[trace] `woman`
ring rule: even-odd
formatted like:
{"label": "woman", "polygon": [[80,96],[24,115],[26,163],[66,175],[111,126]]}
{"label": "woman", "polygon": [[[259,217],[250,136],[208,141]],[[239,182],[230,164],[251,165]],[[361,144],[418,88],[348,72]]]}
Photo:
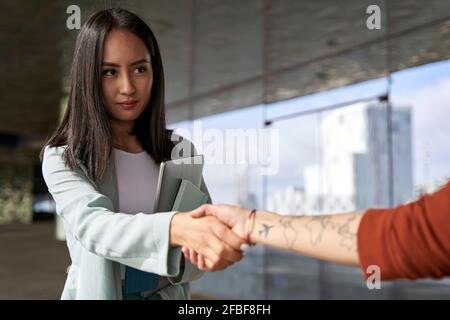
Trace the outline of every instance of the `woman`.
{"label": "woman", "polygon": [[[189,263],[184,264],[180,246],[194,247],[207,257],[208,271],[220,270],[243,258],[239,249],[242,241],[214,217],[195,221],[188,213],[165,212],[152,214],[159,163],[170,158],[175,142],[183,140],[166,130],[164,104],[164,76],[160,54],[156,40],[150,28],[136,15],[121,9],[109,9],[94,14],[79,32],[75,47],[71,75],[71,85],[67,109],[62,121],[41,152],[43,175],[63,222],[72,263],[61,299],[114,299],[131,298],[122,294],[125,266],[156,274],[155,289],[133,296],[139,299],[189,299],[189,282],[201,277],[201,271]],[[202,181],[202,192],[208,192]]]}

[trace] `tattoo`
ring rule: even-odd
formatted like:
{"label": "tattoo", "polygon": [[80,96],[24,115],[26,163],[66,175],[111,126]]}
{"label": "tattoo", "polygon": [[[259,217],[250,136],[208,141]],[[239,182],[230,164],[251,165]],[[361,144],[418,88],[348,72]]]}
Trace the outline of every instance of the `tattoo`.
{"label": "tattoo", "polygon": [[[326,228],[329,227],[333,230],[334,228],[335,230],[335,224],[331,221],[331,217],[327,216],[315,216],[310,218],[310,221],[304,226],[307,228],[310,233],[311,237],[311,242],[314,246],[321,242],[323,234]],[[318,231],[314,231],[317,230],[318,228]],[[316,225],[318,224],[319,226]]]}
{"label": "tattoo", "polygon": [[311,217],[309,222],[306,223],[305,226],[309,233],[311,242],[314,246],[318,245],[322,240],[323,235],[326,230],[336,230],[339,236],[339,245],[345,248],[349,251],[357,252],[357,247],[356,243],[357,235],[356,231],[352,231],[352,223],[356,222],[356,215],[351,215],[347,220],[343,222],[339,222],[333,221],[333,217],[335,218],[336,216],[325,216]]}
{"label": "tattoo", "polygon": [[297,231],[292,225],[292,218],[290,217],[282,217],[279,222],[281,225],[283,229],[283,234],[285,239],[288,246],[288,248],[293,249],[294,247],[295,242],[297,238]]}
{"label": "tattoo", "polygon": [[267,238],[268,234],[270,230],[270,229],[274,227],[272,224],[272,226],[266,225],[268,224],[264,224],[262,225],[263,229],[262,228],[259,232],[260,237],[263,234],[265,234],[265,238]]}
{"label": "tattoo", "polygon": [[352,251],[357,252],[357,232],[353,231],[352,230],[351,226],[352,222],[355,222],[356,216],[351,216],[345,223],[340,226],[338,230],[338,234],[341,236],[340,243],[341,246],[347,248],[348,251]]}

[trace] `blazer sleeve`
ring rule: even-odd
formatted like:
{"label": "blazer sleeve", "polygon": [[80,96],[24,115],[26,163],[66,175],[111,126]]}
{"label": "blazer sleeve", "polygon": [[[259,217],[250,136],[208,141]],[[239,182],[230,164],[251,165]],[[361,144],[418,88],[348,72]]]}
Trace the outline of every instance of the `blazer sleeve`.
{"label": "blazer sleeve", "polygon": [[55,200],[57,213],[64,221],[77,241],[87,250],[99,256],[145,271],[169,277],[178,276],[180,272],[180,265],[181,253],[179,248],[173,250],[169,248],[169,231],[171,220],[175,212],[167,212],[152,214],[137,213],[136,215],[131,215],[114,211],[113,203],[108,197],[98,191],[96,187],[81,170],[71,170],[65,164],[63,158],[64,147],[47,147],[45,149],[42,166],[42,172],[49,191]]}

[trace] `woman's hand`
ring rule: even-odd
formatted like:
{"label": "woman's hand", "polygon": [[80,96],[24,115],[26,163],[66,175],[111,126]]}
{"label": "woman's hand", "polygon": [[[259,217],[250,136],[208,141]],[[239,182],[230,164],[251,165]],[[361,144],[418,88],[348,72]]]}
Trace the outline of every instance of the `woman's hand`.
{"label": "woman's hand", "polygon": [[190,212],[190,215],[195,218],[203,217],[208,216],[213,216],[218,218],[222,222],[226,225],[238,236],[243,239],[245,236],[245,225],[246,221],[250,214],[251,210],[243,208],[239,206],[222,204],[218,205],[205,204],[194,210]]}
{"label": "woman's hand", "polygon": [[222,270],[243,258],[240,248],[244,241],[217,218],[212,216],[205,216],[201,218],[196,218],[192,217],[193,212],[184,212],[174,215],[171,223],[170,234],[170,244],[191,248],[201,257],[202,263],[199,268],[205,271],[215,271]]}
{"label": "woman's hand", "polygon": [[[238,236],[242,239],[245,237],[245,224],[251,210],[245,209],[238,206],[226,205],[211,205],[204,205],[190,212],[190,215],[195,218],[199,218],[207,216],[215,216],[224,223]],[[185,258],[202,270],[206,270],[205,267],[206,262],[204,256],[193,248],[187,246],[183,246],[182,251],[185,256]]]}

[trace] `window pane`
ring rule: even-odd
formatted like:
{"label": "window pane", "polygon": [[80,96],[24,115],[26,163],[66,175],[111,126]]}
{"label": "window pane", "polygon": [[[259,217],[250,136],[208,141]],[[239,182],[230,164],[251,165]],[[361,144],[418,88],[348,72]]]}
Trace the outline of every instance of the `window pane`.
{"label": "window pane", "polygon": [[[414,190],[413,199],[425,192],[431,192],[446,182],[450,177],[450,150],[448,146],[448,139],[450,135],[450,128],[448,124],[450,119],[450,60],[436,63],[400,72],[393,75],[392,100],[394,111],[401,110],[410,114],[411,132],[411,150],[413,161],[412,169]],[[394,134],[400,130],[394,120],[393,128]],[[394,157],[398,157],[399,150],[394,151]],[[395,170],[401,170],[401,167],[396,167]]]}
{"label": "window pane", "polygon": [[[268,209],[283,214],[304,214],[311,215],[350,212],[361,208],[387,206],[389,197],[388,177],[387,119],[386,104],[375,100],[348,105],[332,110],[305,115],[274,122],[272,126],[280,130],[280,171],[277,175],[268,177]],[[300,299],[307,298],[319,299],[342,298],[387,298],[390,294],[390,284],[383,285],[383,290],[368,290],[360,269],[327,263],[277,250],[267,249],[267,265],[268,291],[270,298]],[[353,88],[347,88],[347,93],[351,94]],[[324,93],[322,99],[327,99],[328,93]]]}
{"label": "window pane", "polygon": [[[262,127],[262,108],[259,106],[208,117],[196,121],[182,123],[176,132],[192,140],[198,151],[205,156],[204,178],[214,203],[238,204],[250,208],[260,208],[262,204],[262,180],[259,163],[254,157],[261,147],[261,140],[257,137],[256,141],[252,140]],[[246,255],[245,259],[219,273],[205,273],[203,277],[191,284],[192,291],[225,298],[242,299],[261,299],[263,291],[262,264],[263,260],[262,247],[257,247]],[[177,123],[172,127],[178,127]]]}

